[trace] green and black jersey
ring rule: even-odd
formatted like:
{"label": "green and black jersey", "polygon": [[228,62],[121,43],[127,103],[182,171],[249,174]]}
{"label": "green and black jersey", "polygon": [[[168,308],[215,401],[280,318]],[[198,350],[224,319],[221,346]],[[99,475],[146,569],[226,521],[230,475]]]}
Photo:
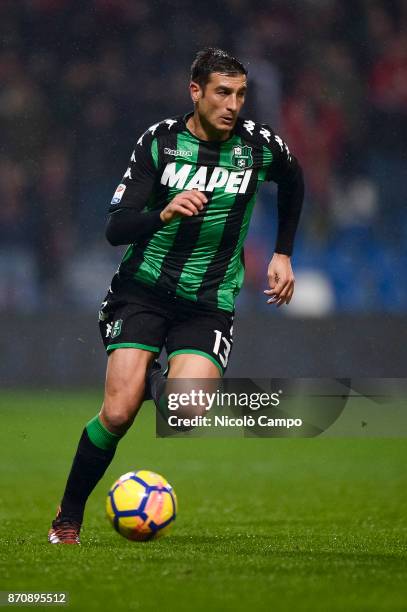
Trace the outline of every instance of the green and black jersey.
{"label": "green and black jersey", "polygon": [[[244,271],[243,248],[258,189],[262,182],[272,180],[279,184],[279,213],[294,200],[302,202],[300,168],[286,145],[268,126],[239,118],[230,139],[221,142],[200,140],[187,129],[186,122],[190,115],[165,120],[150,127],[138,140],[123,178],[113,197],[109,213],[126,208],[133,208],[145,215],[156,213],[156,222],[153,234],[139,239],[129,246],[120,265],[115,281],[129,289],[132,283],[143,283],[167,294],[176,295],[206,307],[233,311],[235,299],[243,283]],[[159,213],[178,193],[194,189],[203,191],[209,200],[197,216],[177,218],[165,225],[159,219]],[[299,210],[292,230],[290,219],[282,213],[279,231],[282,248],[291,251]]]}

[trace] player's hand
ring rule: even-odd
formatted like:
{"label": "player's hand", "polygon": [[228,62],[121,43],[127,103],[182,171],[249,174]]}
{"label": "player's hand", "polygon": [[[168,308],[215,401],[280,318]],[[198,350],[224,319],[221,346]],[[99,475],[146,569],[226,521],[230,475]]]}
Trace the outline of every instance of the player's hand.
{"label": "player's hand", "polygon": [[290,303],[294,290],[294,284],[295,280],[291,265],[290,257],[283,254],[275,253],[268,267],[268,281],[270,289],[265,290],[264,292],[269,298],[267,301],[268,304],[276,304],[278,308],[284,303],[288,305]]}
{"label": "player's hand", "polygon": [[160,213],[160,217],[163,223],[169,223],[173,219],[182,216],[191,216],[198,215],[208,200],[204,193],[197,190],[189,190],[181,193],[174,197],[171,201]]}

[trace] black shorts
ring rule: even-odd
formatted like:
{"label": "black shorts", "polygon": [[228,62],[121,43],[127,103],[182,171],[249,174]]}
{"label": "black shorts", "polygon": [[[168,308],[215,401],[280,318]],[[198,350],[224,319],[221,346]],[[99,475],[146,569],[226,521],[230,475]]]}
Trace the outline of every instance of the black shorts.
{"label": "black shorts", "polygon": [[120,348],[139,348],[159,354],[165,346],[169,359],[175,355],[191,353],[205,356],[215,364],[223,375],[227,366],[233,342],[233,314],[225,311],[204,309],[193,302],[179,297],[169,296],[145,285],[139,283],[130,295],[125,296],[119,291],[109,292],[101,306],[99,314],[99,324],[101,336],[107,352]]}

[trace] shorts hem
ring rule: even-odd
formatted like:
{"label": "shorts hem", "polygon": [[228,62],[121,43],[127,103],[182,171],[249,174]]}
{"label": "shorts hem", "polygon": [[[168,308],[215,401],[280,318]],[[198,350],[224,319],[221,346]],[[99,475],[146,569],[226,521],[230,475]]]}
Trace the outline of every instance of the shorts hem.
{"label": "shorts hem", "polygon": [[223,376],[224,372],[224,370],[222,366],[217,362],[215,358],[210,355],[210,354],[200,350],[196,349],[182,349],[171,352],[168,356],[168,362],[173,356],[181,354],[196,354],[207,358],[215,365],[216,365],[220,372],[221,376]]}
{"label": "shorts hem", "polygon": [[124,343],[110,344],[106,347],[106,351],[108,352],[115,349],[120,348],[136,348],[147,351],[160,353],[161,349],[157,347],[143,344],[139,343],[133,343],[129,342],[131,343]]}

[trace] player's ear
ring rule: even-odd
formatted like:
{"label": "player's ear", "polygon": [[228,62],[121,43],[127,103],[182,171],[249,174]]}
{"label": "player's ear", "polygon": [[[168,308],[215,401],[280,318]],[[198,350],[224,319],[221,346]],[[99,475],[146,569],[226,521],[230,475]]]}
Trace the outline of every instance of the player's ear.
{"label": "player's ear", "polygon": [[191,80],[190,85],[190,93],[192,100],[194,104],[198,102],[202,95],[202,91],[200,85],[197,83]]}

